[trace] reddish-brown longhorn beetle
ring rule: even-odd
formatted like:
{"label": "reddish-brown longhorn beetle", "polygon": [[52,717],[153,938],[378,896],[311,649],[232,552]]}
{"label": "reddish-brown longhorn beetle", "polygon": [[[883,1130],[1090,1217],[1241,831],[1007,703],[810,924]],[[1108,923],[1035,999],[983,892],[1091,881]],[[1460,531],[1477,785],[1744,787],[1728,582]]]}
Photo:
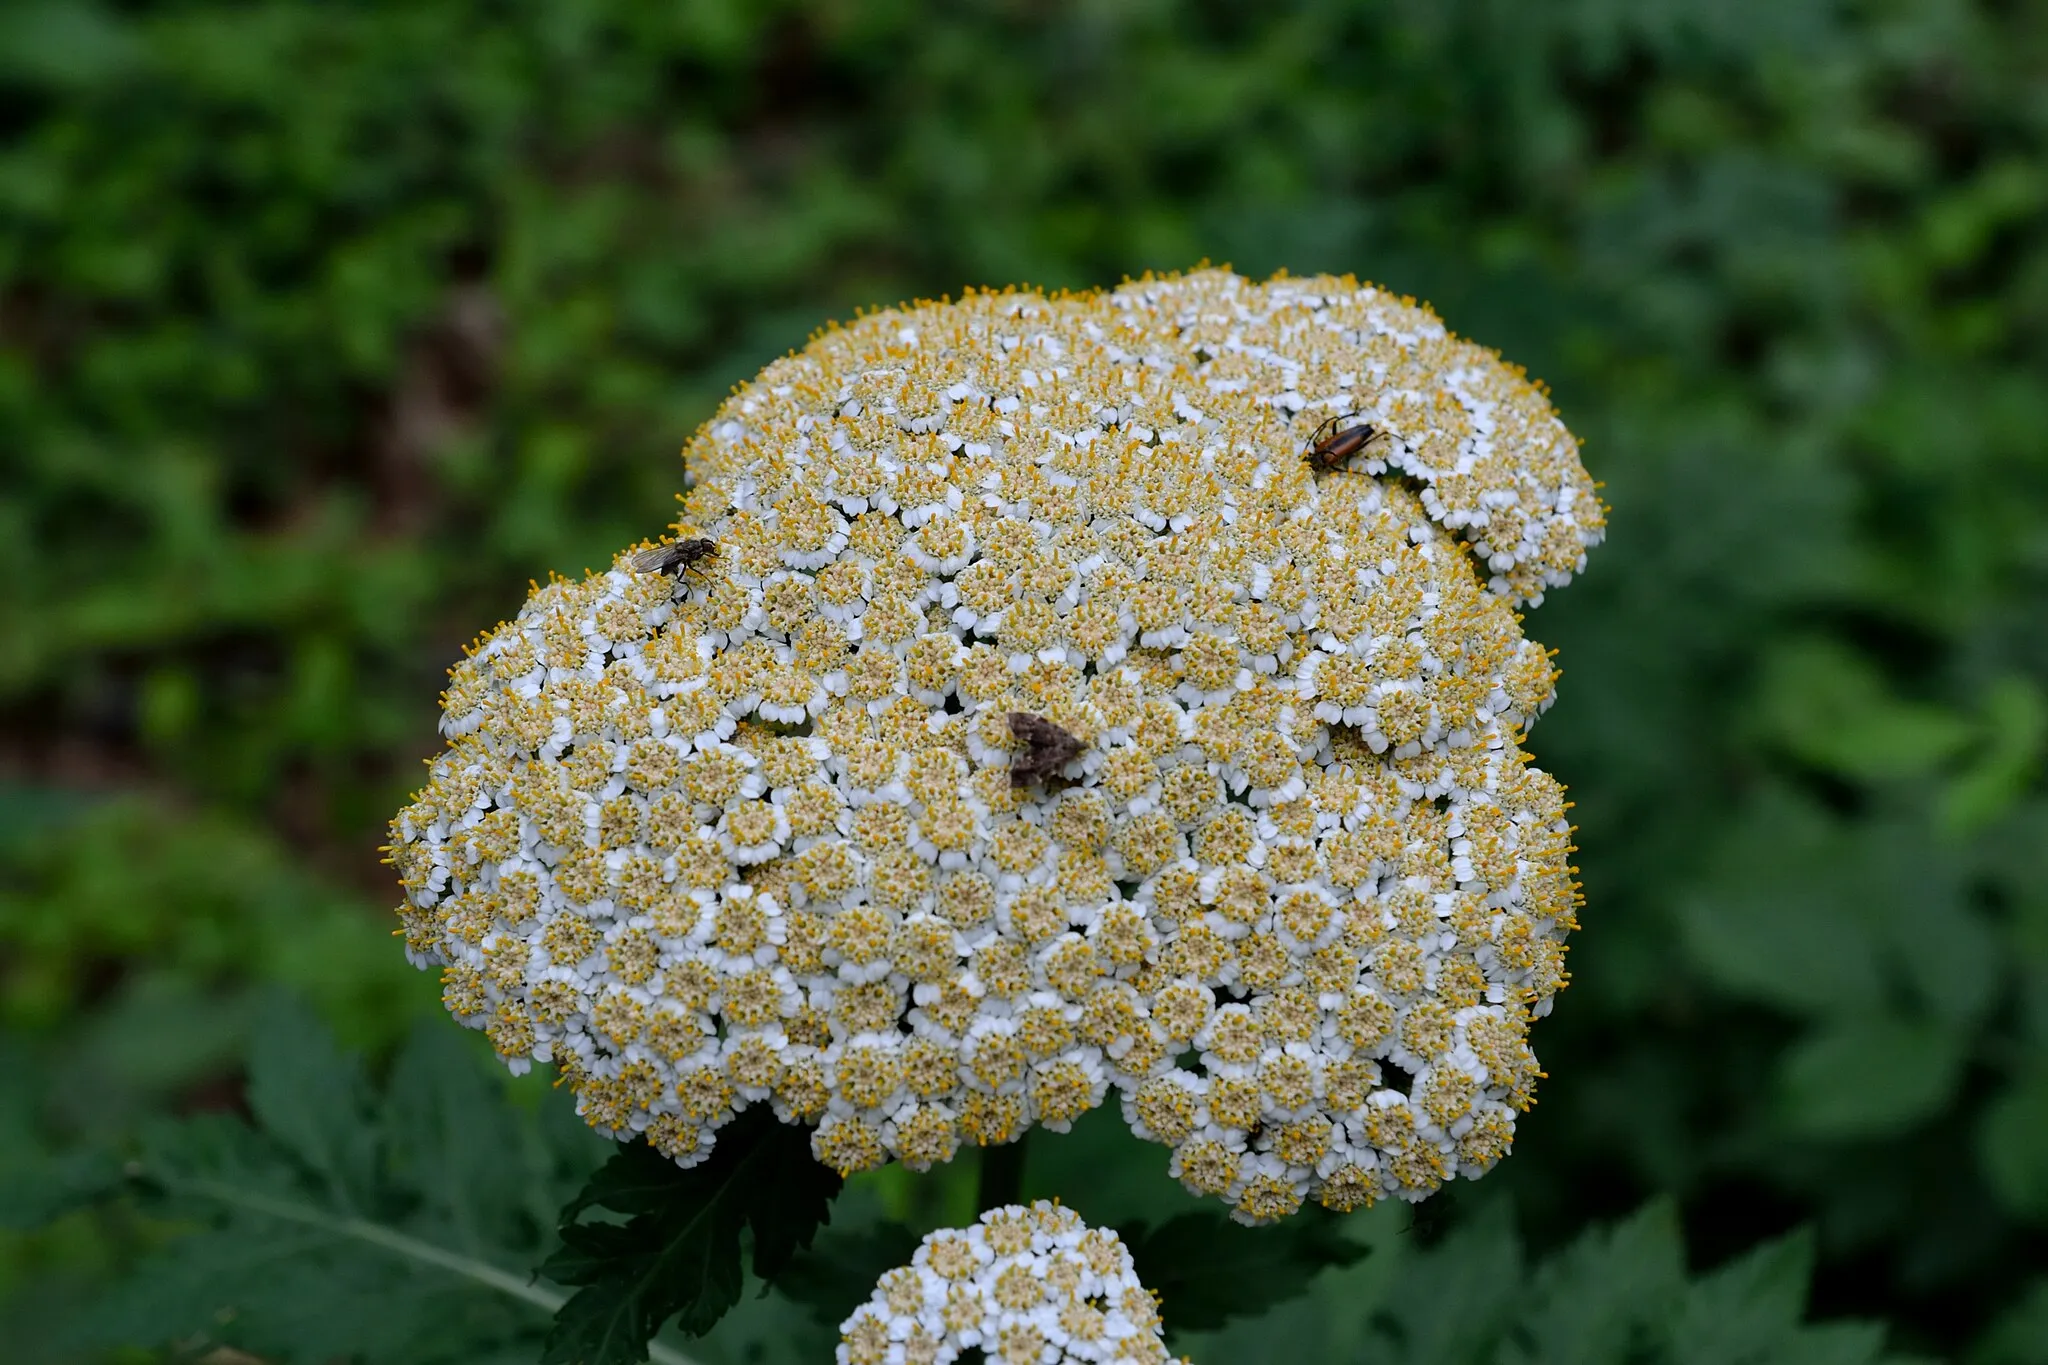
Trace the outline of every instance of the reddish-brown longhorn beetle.
{"label": "reddish-brown longhorn beetle", "polygon": [[1380,434],[1379,429],[1370,422],[1338,430],[1338,424],[1360,414],[1348,413],[1329,417],[1315,430],[1310,439],[1306,455],[1318,472],[1335,471],[1360,452]]}

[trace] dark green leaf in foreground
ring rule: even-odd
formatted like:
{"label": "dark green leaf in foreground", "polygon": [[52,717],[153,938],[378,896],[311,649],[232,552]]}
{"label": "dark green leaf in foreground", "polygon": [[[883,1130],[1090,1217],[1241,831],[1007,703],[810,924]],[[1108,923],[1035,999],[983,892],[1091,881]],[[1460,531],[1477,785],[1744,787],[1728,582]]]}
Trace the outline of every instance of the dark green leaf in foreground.
{"label": "dark green leaf in foreground", "polygon": [[[531,1269],[552,1239],[552,1208],[594,1162],[599,1143],[577,1125],[518,1110],[456,1031],[435,1020],[404,1049],[383,1094],[373,1093],[353,1060],[303,1011],[279,1002],[261,1019],[247,1086],[256,1126],[221,1113],[157,1124],[126,1164],[123,1192],[159,1235],[159,1246],[71,1324],[70,1346],[84,1352],[176,1342],[191,1348],[231,1347],[277,1362],[363,1361],[434,1365],[533,1357],[561,1295],[532,1283]],[[81,1161],[73,1180],[46,1200],[45,1215],[99,1185],[110,1163]]]}
{"label": "dark green leaf in foreground", "polygon": [[1803,1234],[1773,1241],[1706,1272],[1689,1272],[1679,1222],[1669,1202],[1655,1201],[1620,1223],[1594,1227],[1541,1260],[1528,1255],[1503,1207],[1479,1211],[1428,1248],[1405,1235],[1382,1240],[1371,1262],[1319,1278],[1307,1295],[1192,1345],[1197,1360],[1321,1361],[1337,1365],[1838,1365],[1903,1365],[1884,1351],[1884,1328],[1871,1322],[1806,1320],[1812,1244]]}
{"label": "dark green leaf in foreground", "polygon": [[1158,1295],[1169,1332],[1207,1331],[1239,1315],[1262,1312],[1303,1292],[1322,1268],[1346,1266],[1363,1258],[1368,1248],[1345,1237],[1339,1218],[1311,1205],[1285,1221],[1265,1227],[1243,1227],[1220,1213],[1200,1212],[1181,1215],[1153,1229],[1137,1224],[1123,1231],[1140,1281]]}
{"label": "dark green leaf in foreground", "polygon": [[[541,1269],[550,1279],[579,1288],[558,1313],[543,1356],[548,1365],[605,1365],[646,1360],[648,1341],[672,1318],[686,1334],[702,1335],[738,1300],[743,1286],[741,1233],[751,1231],[754,1274],[772,1283],[828,1219],[841,1179],[811,1158],[808,1129],[783,1125],[758,1108],[725,1128],[711,1157],[687,1171],[640,1142],[619,1150],[563,1210],[562,1247]],[[626,1216],[624,1223],[583,1220],[591,1208]]]}
{"label": "dark green leaf in foreground", "polygon": [[119,1186],[123,1178],[119,1162],[112,1154],[96,1149],[80,1149],[65,1154],[6,1161],[4,1171],[0,1171],[0,1228],[15,1230],[34,1228],[52,1221],[75,1208],[94,1202]]}
{"label": "dark green leaf in foreground", "polygon": [[819,1237],[815,1246],[795,1257],[773,1285],[782,1296],[811,1310],[819,1320],[836,1326],[870,1296],[883,1273],[909,1263],[921,1242],[919,1235],[901,1223],[888,1221],[866,1228],[833,1230]]}

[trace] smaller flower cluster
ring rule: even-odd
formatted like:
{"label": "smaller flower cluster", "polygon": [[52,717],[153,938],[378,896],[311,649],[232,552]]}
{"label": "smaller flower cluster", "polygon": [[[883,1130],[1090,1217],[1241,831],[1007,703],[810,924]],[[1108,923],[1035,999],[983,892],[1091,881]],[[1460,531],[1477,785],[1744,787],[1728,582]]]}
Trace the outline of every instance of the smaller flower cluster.
{"label": "smaller flower cluster", "polygon": [[988,1361],[1019,1365],[1054,1365],[1058,1362],[1169,1362],[1155,1297],[1137,1279],[1129,1251],[1113,1230],[1089,1228],[1073,1211],[1043,1200],[1028,1207],[1013,1205],[985,1212],[973,1228],[939,1230],[926,1237],[909,1264],[884,1274],[872,1296],[841,1325],[838,1365],[945,1365],[977,1347]]}

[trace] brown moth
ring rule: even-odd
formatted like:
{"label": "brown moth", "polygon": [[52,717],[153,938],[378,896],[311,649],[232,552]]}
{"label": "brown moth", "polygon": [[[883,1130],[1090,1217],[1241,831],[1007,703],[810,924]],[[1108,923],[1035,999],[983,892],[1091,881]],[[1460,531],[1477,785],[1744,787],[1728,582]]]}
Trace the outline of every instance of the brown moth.
{"label": "brown moth", "polygon": [[1011,781],[1014,789],[1055,777],[1081,753],[1083,746],[1080,740],[1059,726],[1039,716],[1023,712],[1010,712],[1008,717],[1012,738],[1024,745],[1024,751],[1014,756],[1011,765]]}

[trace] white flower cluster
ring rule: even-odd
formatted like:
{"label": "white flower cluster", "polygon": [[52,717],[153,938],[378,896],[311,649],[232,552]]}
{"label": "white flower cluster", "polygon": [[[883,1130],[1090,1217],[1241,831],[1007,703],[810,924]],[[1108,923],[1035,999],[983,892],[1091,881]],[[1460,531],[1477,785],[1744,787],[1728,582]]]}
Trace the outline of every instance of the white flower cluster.
{"label": "white flower cluster", "polygon": [[1156,1301],[1135,1276],[1130,1253],[1113,1230],[1091,1229],[1069,1209],[1042,1201],[1030,1206],[1010,1206],[985,1212],[974,1227],[936,1231],[925,1238],[908,1266],[886,1272],[870,1299],[842,1323],[837,1365],[945,1365],[977,1346],[989,1361],[1017,1365],[1057,1365],[1061,1362],[1168,1362]]}
{"label": "white flower cluster", "polygon": [[[1505,1153],[1538,1073],[1525,1033],[1559,987],[1577,900],[1562,787],[1526,762],[1520,734],[1551,701],[1555,670],[1513,611],[1578,570],[1604,515],[1567,434],[1538,390],[1490,353],[1450,337],[1427,310],[1347,279],[1248,281],[1214,271],[1075,297],[1006,292],[879,313],[823,336],[734,393],[685,453],[697,478],[676,533],[705,552],[672,575],[637,571],[634,552],[588,580],[550,582],[453,671],[431,782],[393,824],[408,953],[443,968],[446,1005],[518,1068],[542,1060],[560,1068],[590,1124],[695,1163],[738,1109],[766,1101],[784,1121],[816,1125],[814,1152],[843,1173],[898,1159],[918,1169],[1039,1125],[1061,1131],[1114,1090],[1134,1132],[1172,1147],[1172,1173],[1252,1223],[1285,1216],[1309,1196],[1340,1210],[1484,1172]],[[1314,447],[1330,429],[1356,432],[1340,462]]]}

